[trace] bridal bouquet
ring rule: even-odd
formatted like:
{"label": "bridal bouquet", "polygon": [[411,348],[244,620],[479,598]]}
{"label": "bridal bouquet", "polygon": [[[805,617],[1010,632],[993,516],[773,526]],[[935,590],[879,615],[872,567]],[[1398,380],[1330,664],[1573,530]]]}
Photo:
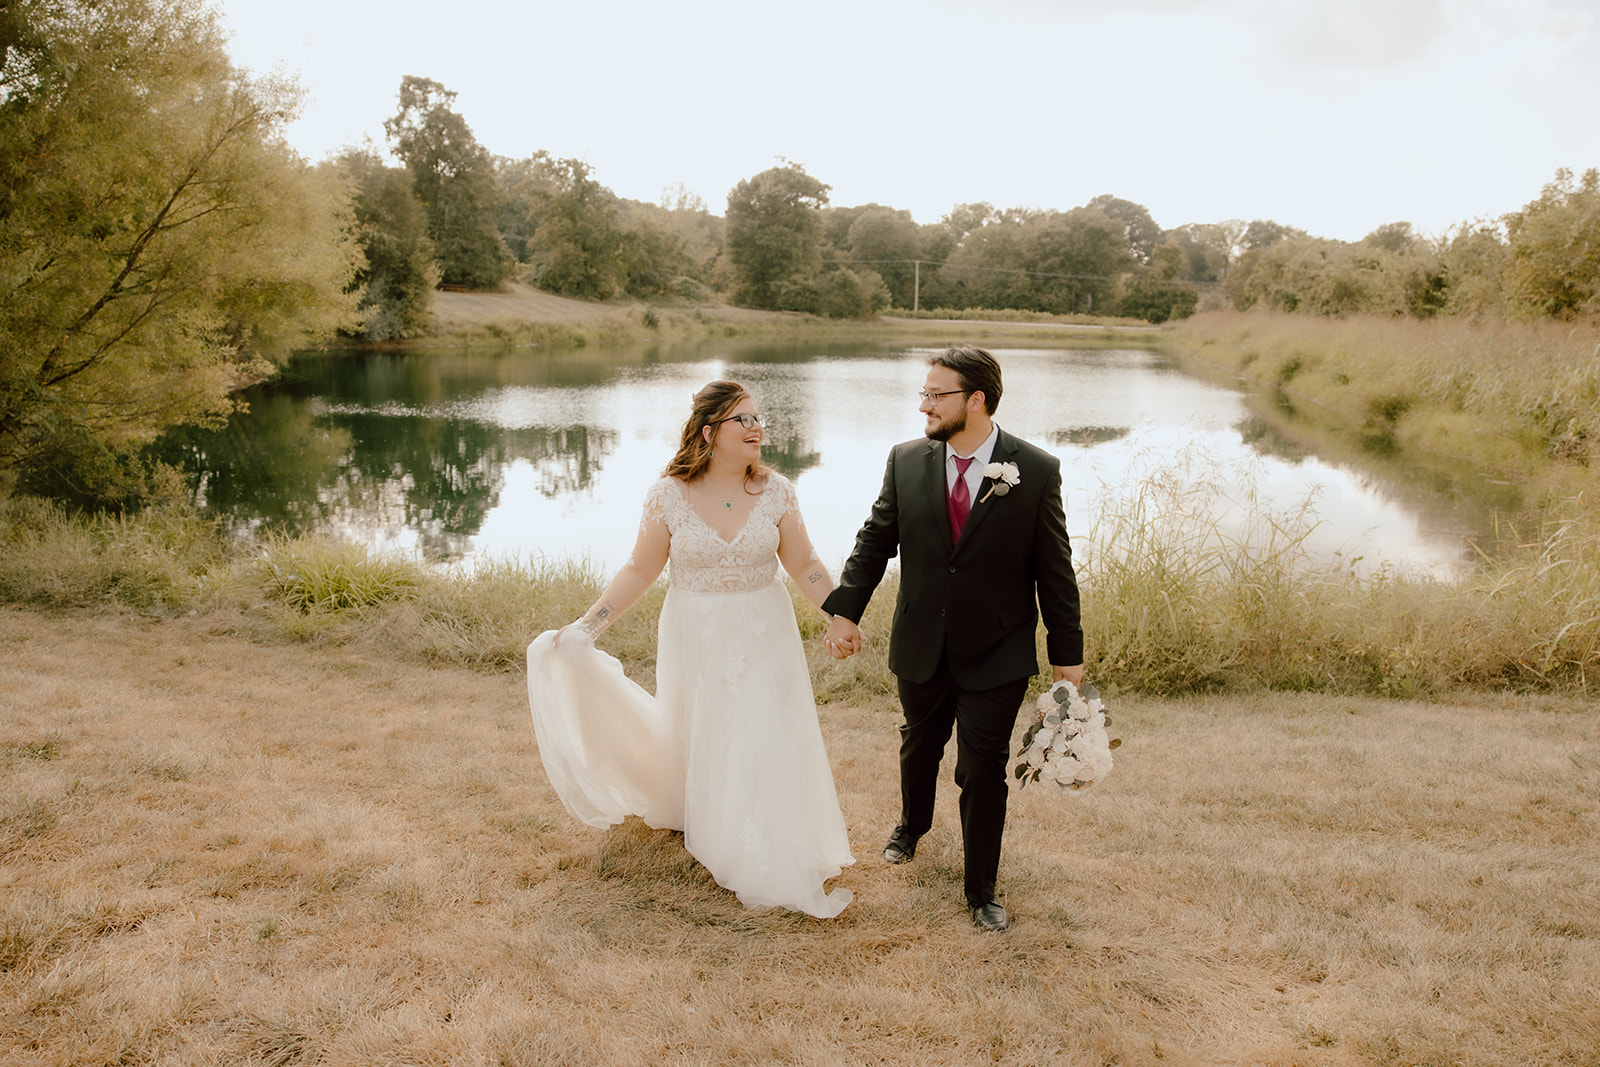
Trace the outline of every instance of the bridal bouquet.
{"label": "bridal bouquet", "polygon": [[1063,791],[1081,791],[1104,778],[1113,767],[1111,751],[1122,743],[1120,738],[1110,738],[1107,732],[1108,721],[1098,690],[1087,685],[1081,693],[1070,681],[1058,681],[1038,698],[1033,722],[1025,733],[1013,772],[1023,786],[1034,781],[1054,782]]}

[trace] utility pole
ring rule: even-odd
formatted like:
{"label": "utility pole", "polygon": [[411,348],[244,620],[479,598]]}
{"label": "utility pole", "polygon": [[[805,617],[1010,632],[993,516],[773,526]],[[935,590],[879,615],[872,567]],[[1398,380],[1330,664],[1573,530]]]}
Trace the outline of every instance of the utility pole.
{"label": "utility pole", "polygon": [[914,287],[913,310],[915,312],[919,310],[920,294],[920,260],[914,260]]}

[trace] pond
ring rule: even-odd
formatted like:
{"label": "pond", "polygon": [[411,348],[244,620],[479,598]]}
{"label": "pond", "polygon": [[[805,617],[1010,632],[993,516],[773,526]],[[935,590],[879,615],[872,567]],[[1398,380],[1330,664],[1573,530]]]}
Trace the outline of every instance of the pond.
{"label": "pond", "polygon": [[[766,460],[794,481],[818,554],[837,569],[877,494],[889,446],[922,434],[916,398],[932,348],[877,343],[706,341],[599,349],[300,354],[280,380],[248,394],[249,408],[218,431],[178,430],[158,442],[157,454],[188,471],[196,500],[241,536],[267,528],[332,534],[383,549],[413,550],[443,561],[499,557],[587,558],[608,574],[629,556],[645,491],[676,447],[692,393],[709,380],[728,376],[749,385],[768,421]],[[1379,562],[1443,574],[1460,565],[1465,539],[1481,528],[1493,487],[1429,472],[1407,459],[1362,453],[1356,460],[1318,456],[1285,429],[1285,418],[1231,388],[1189,376],[1170,358],[1145,348],[992,347],[1006,376],[997,422],[1062,458],[1065,502],[1075,545],[1156,477],[1206,489],[1191,496],[1221,528],[1249,526],[1251,514],[1313,512],[1305,544],[1317,560],[1369,568]]]}

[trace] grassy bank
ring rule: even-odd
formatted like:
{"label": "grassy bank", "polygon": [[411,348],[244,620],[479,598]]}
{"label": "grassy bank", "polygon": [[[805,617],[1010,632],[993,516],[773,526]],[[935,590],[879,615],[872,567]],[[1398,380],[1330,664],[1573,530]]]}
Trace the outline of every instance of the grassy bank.
{"label": "grassy bank", "polygon": [[[1148,477],[1112,510],[1103,510],[1077,542],[1090,672],[1107,691],[1171,694],[1268,689],[1407,696],[1461,689],[1590,692],[1600,679],[1600,536],[1593,521],[1553,521],[1532,537],[1449,580],[1381,568],[1372,573],[1316,565],[1302,549],[1315,515],[1251,512],[1225,530],[1206,518],[1213,510],[1203,474],[1169,469]],[[240,631],[265,639],[335,644],[375,642],[408,661],[516,671],[532,635],[575,619],[590,605],[609,576],[579,561],[484,560],[469,572],[317,539],[272,539],[257,545],[229,545],[209,523],[189,513],[154,511],[135,519],[83,518],[34,500],[0,499],[0,602],[47,610],[126,609],[156,617],[224,613]],[[877,595],[863,624],[873,639],[866,654],[839,665],[820,652],[820,615],[794,594],[822,700],[876,701],[893,688],[884,661],[893,583]],[[660,585],[601,640],[641,679],[653,672],[654,626],[664,588]]]}
{"label": "grassy bank", "polygon": [[960,905],[961,859],[954,789],[942,789],[934,826],[912,864],[890,868],[875,857],[897,811],[894,714],[867,704],[828,703],[820,714],[857,863],[838,879],[856,898],[836,921],[744,910],[685,853],[681,836],[630,822],[605,832],[577,825],[559,806],[540,769],[521,676],[409,661],[372,629],[340,646],[248,639],[250,625],[225,608],[159,621],[119,612],[40,613],[0,607],[0,1062],[24,1064],[714,1064],[1303,1065],[1588,1065],[1600,1043],[1600,869],[1594,862],[1600,722],[1569,698],[1486,696],[1428,703],[1298,694],[1165,700],[1129,694],[1112,705],[1125,743],[1106,782],[1071,799],[1032,787],[1013,796],[1000,880],[1015,926],[1001,938],[974,931]]}
{"label": "grassy bank", "polygon": [[613,345],[646,341],[679,341],[730,338],[818,340],[880,338],[924,344],[994,340],[997,331],[1007,339],[1062,341],[1063,333],[1070,333],[1073,343],[1098,344],[1132,334],[1149,335],[1153,328],[1136,320],[1009,311],[894,310],[872,320],[840,320],[799,313],[754,310],[721,304],[682,301],[593,303],[571,300],[513,283],[500,293],[437,293],[434,300],[435,324],[429,334],[389,347],[565,347]]}
{"label": "grassy bank", "polygon": [[1212,312],[1193,317],[1164,331],[1164,344],[1194,366],[1277,396],[1315,421],[1363,438],[1375,447],[1443,456],[1526,483],[1533,503],[1548,507],[1595,488],[1600,467],[1600,324],[1469,322],[1460,320],[1334,319],[1305,315]]}

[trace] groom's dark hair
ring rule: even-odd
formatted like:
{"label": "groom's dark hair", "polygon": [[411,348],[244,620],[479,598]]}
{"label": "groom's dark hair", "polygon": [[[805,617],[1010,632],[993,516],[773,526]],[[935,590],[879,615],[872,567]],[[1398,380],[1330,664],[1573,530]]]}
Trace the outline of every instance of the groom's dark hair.
{"label": "groom's dark hair", "polygon": [[948,348],[943,352],[928,358],[929,366],[941,366],[953,371],[958,375],[962,389],[969,393],[981,391],[984,395],[986,412],[991,416],[995,413],[1002,393],[1001,368],[992,355],[984,349],[969,344]]}

